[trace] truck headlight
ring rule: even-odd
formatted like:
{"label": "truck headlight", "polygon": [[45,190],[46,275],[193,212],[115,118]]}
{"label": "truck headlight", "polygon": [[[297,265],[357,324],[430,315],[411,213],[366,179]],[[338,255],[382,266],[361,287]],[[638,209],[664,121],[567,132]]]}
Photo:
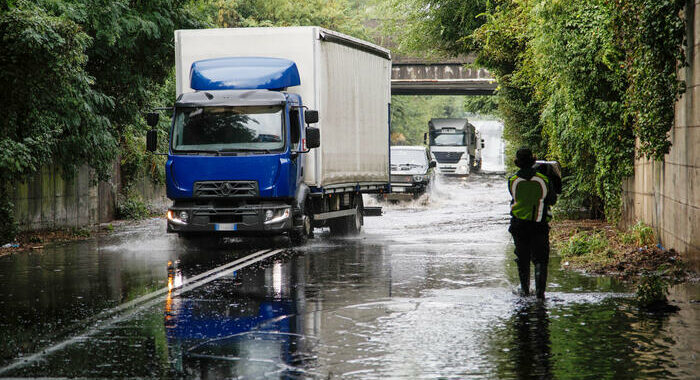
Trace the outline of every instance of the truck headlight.
{"label": "truck headlight", "polygon": [[281,209],[273,210],[269,209],[265,211],[265,220],[264,224],[273,224],[277,223],[282,222],[289,218],[291,214],[290,208],[285,208]]}
{"label": "truck headlight", "polygon": [[468,167],[465,165],[461,165],[457,168],[457,172],[460,173],[467,173]]}
{"label": "truck headlight", "polygon": [[423,182],[425,178],[425,176],[421,175],[414,175],[413,178],[414,181],[417,182]]}
{"label": "truck headlight", "polygon": [[168,210],[166,216],[169,221],[175,224],[183,225],[187,224],[187,223],[189,216],[187,212],[186,211],[182,211],[178,214],[176,214],[176,212],[172,210]]}

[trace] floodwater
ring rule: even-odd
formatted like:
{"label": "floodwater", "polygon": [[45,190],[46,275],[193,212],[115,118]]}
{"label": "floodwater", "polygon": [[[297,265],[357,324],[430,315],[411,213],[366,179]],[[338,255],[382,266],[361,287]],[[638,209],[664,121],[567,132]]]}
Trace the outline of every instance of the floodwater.
{"label": "floodwater", "polygon": [[[156,219],[94,239],[0,258],[0,377],[104,377],[271,378],[405,379],[522,378],[699,378],[700,286],[687,284],[673,289],[671,298],[681,311],[662,315],[643,313],[634,306],[630,286],[608,277],[592,277],[559,269],[559,258],[552,256],[547,300],[544,304],[514,295],[518,281],[508,229],[508,197],[503,174],[481,174],[469,178],[437,181],[429,196],[414,202],[386,206],[383,218],[367,218],[364,232],[356,238],[333,239],[323,230],[304,248],[289,250],[284,240],[232,244],[215,248],[185,249],[174,236],[164,234],[164,221]],[[489,154],[492,170],[502,170],[502,156]],[[236,259],[260,260],[248,266]]]}

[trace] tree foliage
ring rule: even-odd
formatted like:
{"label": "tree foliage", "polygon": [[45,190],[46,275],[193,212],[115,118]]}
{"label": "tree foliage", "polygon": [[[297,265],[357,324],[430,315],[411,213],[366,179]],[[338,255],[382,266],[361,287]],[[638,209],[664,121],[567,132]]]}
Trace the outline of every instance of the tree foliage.
{"label": "tree foliage", "polygon": [[331,1],[321,0],[214,0],[199,5],[199,12],[209,18],[211,23],[220,27],[263,27],[286,26],[320,26],[358,37],[365,37],[365,30],[362,24],[361,11],[357,4],[352,3],[348,0],[337,0]]}
{"label": "tree foliage", "polygon": [[391,135],[391,139],[392,145],[423,145],[423,134],[428,131],[428,123],[431,118],[458,117],[464,117],[461,97],[429,96],[392,96]]}
{"label": "tree foliage", "polygon": [[481,115],[488,117],[496,117],[498,114],[498,105],[497,96],[489,95],[474,95],[472,96],[464,96],[464,110],[469,113]]}
{"label": "tree foliage", "polygon": [[[0,58],[0,82],[6,90],[0,95],[4,110],[0,125],[0,219],[4,220],[0,233],[0,241],[11,239],[15,232],[11,199],[13,183],[22,181],[48,163],[61,167],[69,174],[82,164],[88,164],[100,180],[108,178],[115,158],[120,157],[122,187],[128,198],[130,185],[145,172],[150,172],[155,180],[163,180],[162,158],[144,152],[146,126],[141,115],[152,107],[172,104],[175,96],[173,31],[177,29],[210,27],[319,25],[362,37],[365,30],[360,21],[364,2],[356,0],[267,0],[207,0],[203,1],[181,0],[16,0],[0,4],[0,35],[4,51]],[[161,149],[166,147],[168,122],[165,116],[159,126]]]}
{"label": "tree foliage", "polygon": [[[633,173],[635,141],[639,141],[639,154],[661,160],[670,148],[668,133],[673,124],[675,103],[684,89],[677,76],[678,66],[684,62],[683,52],[685,27],[683,12],[685,1],[623,0],[505,0],[483,1],[439,0],[429,4],[416,0],[395,0],[412,14],[406,18],[414,23],[421,19],[426,24],[420,30],[429,36],[417,40],[426,49],[437,47],[450,55],[477,54],[477,64],[489,69],[499,82],[498,102],[499,114],[504,120],[504,135],[510,154],[521,145],[530,146],[537,155],[561,161],[565,168],[567,189],[565,200],[592,205],[602,203],[609,218],[614,219],[619,215],[622,180]],[[456,18],[444,17],[444,9],[461,9]],[[412,28],[404,36],[409,39],[419,28]],[[461,35],[449,32],[458,29]]]}
{"label": "tree foliage", "polygon": [[394,38],[399,52],[423,56],[444,56],[446,53],[456,55],[473,51],[476,47],[472,32],[483,24],[487,17],[487,11],[492,8],[493,0],[387,0],[380,3],[381,14],[387,33]]}
{"label": "tree foliage", "polygon": [[0,96],[5,116],[0,120],[0,212],[4,222],[0,232],[0,240],[6,240],[14,235],[13,208],[10,198],[12,184],[22,181],[49,162],[61,168],[69,175],[80,165],[87,164],[94,169],[98,179],[104,179],[109,176],[114,158],[130,148],[125,142],[142,134],[141,112],[153,102],[153,95],[173,68],[173,31],[178,28],[195,27],[202,25],[189,9],[189,1],[67,0],[46,0],[30,1],[20,0],[5,4],[0,13],[0,34],[3,44],[3,53],[0,57],[0,84],[5,90]]}

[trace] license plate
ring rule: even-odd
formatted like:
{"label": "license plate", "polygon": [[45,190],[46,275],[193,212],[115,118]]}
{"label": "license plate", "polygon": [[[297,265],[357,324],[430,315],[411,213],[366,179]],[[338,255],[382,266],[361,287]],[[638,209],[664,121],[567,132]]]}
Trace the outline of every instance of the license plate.
{"label": "license plate", "polygon": [[392,187],[392,191],[395,192],[405,192],[405,188],[403,187]]}
{"label": "license plate", "polygon": [[236,231],[237,229],[237,224],[235,223],[219,223],[215,224],[215,230],[218,231]]}

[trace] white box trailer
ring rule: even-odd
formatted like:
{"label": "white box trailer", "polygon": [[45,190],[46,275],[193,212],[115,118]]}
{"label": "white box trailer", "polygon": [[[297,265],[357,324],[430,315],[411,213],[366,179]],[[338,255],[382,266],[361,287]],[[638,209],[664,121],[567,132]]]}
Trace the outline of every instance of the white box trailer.
{"label": "white box trailer", "polygon": [[176,77],[177,95],[194,91],[190,86],[190,68],[193,62],[205,59],[228,57],[264,57],[289,59],[297,64],[302,84],[286,90],[301,95],[304,104],[319,111],[319,128],[321,132],[321,145],[306,156],[307,169],[304,174],[304,182],[312,187],[326,192],[341,191],[349,186],[362,189],[389,184],[389,138],[391,57],[388,50],[364,41],[318,27],[304,27],[256,28],[234,28],[175,31]]}

